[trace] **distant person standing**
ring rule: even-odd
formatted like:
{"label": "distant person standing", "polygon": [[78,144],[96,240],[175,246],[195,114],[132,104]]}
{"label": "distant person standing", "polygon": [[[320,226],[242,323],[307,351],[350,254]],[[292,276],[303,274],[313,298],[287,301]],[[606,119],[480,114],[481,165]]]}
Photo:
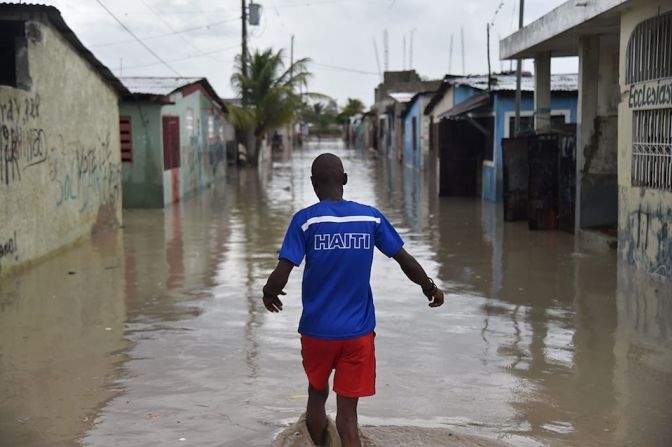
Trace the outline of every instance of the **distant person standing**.
{"label": "distant person standing", "polygon": [[280,312],[283,305],[278,296],[282,295],[292,269],[306,259],[302,290],[303,310],[299,326],[301,336],[303,365],[309,382],[306,421],[308,430],[314,443],[320,445],[324,443],[328,421],[325,409],[331,372],[335,369],[334,390],[337,395],[337,410],[336,425],[343,447],[357,447],[361,445],[358,433],[357,408],[359,398],[374,395],[376,370],[374,341],[375,317],[370,281],[374,245],[387,256],[395,259],[407,277],[420,286],[431,307],[442,306],[445,297],[415,259],[404,250],[402,239],[380,211],[372,207],[343,199],[343,188],[348,179],[340,159],[332,154],[322,154],[313,161],[311,181],[319,202],[296,213],[289,226],[280,252],[278,264],[263,289],[263,303],[270,312]]}

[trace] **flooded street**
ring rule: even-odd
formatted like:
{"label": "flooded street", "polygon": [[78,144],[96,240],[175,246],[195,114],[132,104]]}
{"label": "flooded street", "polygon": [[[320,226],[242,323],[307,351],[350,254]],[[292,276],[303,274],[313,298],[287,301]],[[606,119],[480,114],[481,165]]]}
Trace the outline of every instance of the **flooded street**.
{"label": "flooded street", "polygon": [[[295,269],[286,290],[284,313],[267,314],[261,301],[261,289],[274,265],[287,224],[295,211],[316,201],[310,182],[310,163],[319,152],[330,151],[342,157],[350,180],[344,198],[376,205],[397,228],[410,251],[446,291],[446,304],[437,310],[429,309],[419,289],[405,278],[396,263],[377,252],[371,277],[377,312],[377,396],[360,401],[361,424],[377,426],[385,445],[442,445],[436,430],[447,429],[525,446],[671,446],[672,434],[672,287],[618,264],[615,252],[593,252],[576,248],[573,235],[557,232],[529,232],[525,224],[503,222],[501,206],[474,199],[439,199],[418,172],[325,141],[294,152],[257,175],[253,170],[230,171],[226,182],[168,210],[125,210],[123,230],[86,242],[0,281],[0,446],[268,446],[276,433],[299,417],[305,404],[307,383],[301,365],[298,333],[302,268]],[[333,395],[327,405],[335,411]],[[387,432],[378,426],[396,426]]]}

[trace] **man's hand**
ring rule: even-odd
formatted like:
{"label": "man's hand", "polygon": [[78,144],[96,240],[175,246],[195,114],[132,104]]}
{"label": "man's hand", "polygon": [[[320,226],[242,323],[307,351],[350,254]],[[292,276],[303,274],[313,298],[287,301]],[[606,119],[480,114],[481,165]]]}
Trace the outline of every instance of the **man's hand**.
{"label": "man's hand", "polygon": [[440,307],[444,302],[444,294],[434,283],[432,279],[428,277],[424,270],[413,256],[409,254],[403,247],[393,258],[398,262],[402,270],[411,281],[421,286],[424,295],[428,298],[430,307]]}
{"label": "man's hand", "polygon": [[[283,304],[277,295],[263,295],[263,302],[268,311],[273,312],[280,312],[283,308]],[[280,295],[286,295],[285,291],[281,292],[280,291]]]}
{"label": "man's hand", "polygon": [[292,263],[285,259],[280,259],[276,267],[269,277],[267,283],[263,289],[263,302],[268,311],[273,312],[282,312],[283,304],[278,296],[281,295],[286,295],[283,289],[287,283],[290,274],[294,266]]}
{"label": "man's hand", "polygon": [[440,289],[436,288],[434,293],[433,296],[427,296],[428,300],[430,301],[429,306],[430,307],[437,307],[441,306],[444,302],[444,294]]}

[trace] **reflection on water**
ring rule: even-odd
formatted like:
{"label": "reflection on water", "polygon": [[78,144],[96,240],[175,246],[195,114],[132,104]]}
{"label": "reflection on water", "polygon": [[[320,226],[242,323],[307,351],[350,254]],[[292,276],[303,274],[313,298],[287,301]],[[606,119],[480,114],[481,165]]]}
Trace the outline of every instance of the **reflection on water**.
{"label": "reflection on water", "polygon": [[300,313],[300,267],[291,276],[283,314],[267,314],[259,299],[261,286],[276,262],[277,252],[291,214],[315,201],[310,182],[310,163],[321,150],[341,154],[350,178],[345,197],[378,206],[396,226],[412,252],[448,292],[446,305],[437,311],[428,309],[423,295],[405,279],[394,262],[376,254],[372,281],[377,309],[378,396],[361,401],[362,421],[378,425],[446,427],[503,438],[517,445],[672,446],[672,288],[618,264],[614,254],[575,252],[573,236],[555,232],[529,232],[524,225],[503,223],[501,207],[472,199],[438,199],[433,180],[397,164],[325,142],[277,159],[259,172],[248,170],[232,171],[225,183],[168,210],[127,211],[123,233],[89,242],[0,283],[0,446],[88,445],[161,446],[185,442],[201,446],[266,446],[284,422],[296,418],[303,408],[306,391],[296,330]]}

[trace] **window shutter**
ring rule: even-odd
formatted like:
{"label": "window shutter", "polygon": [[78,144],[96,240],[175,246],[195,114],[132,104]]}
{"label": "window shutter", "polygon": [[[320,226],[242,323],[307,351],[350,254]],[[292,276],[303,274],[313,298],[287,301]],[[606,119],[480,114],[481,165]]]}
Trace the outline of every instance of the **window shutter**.
{"label": "window shutter", "polygon": [[122,162],[132,162],[133,157],[132,150],[133,143],[132,136],[132,131],[131,116],[120,116],[120,124],[121,158]]}

